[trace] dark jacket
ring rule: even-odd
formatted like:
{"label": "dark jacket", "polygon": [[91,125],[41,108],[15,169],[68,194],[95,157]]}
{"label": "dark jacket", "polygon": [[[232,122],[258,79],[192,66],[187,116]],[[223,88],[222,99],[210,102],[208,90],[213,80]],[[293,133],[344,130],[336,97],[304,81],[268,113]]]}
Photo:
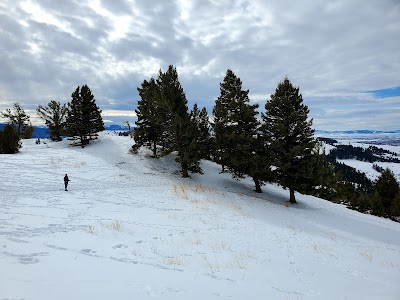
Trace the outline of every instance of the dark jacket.
{"label": "dark jacket", "polygon": [[69,182],[69,179],[67,175],[64,176],[64,181],[65,183]]}

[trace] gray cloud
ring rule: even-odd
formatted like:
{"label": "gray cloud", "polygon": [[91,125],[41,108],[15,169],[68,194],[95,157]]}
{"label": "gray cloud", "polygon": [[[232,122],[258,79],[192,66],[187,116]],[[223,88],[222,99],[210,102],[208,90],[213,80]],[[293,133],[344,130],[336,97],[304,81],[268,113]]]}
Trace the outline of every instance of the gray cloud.
{"label": "gray cloud", "polygon": [[241,1],[183,0],[167,1],[123,0],[113,1],[99,0],[61,1],[41,0],[17,1],[5,0],[0,3],[0,110],[10,107],[16,101],[32,109],[51,100],[69,101],[71,93],[78,85],[87,84],[91,87],[99,105],[104,110],[134,110],[138,97],[136,89],[144,79],[157,76],[159,68],[165,70],[170,63],[177,67],[181,82],[191,105],[195,102],[211,111],[227,68],[231,68],[242,80],[244,89],[250,89],[250,99],[260,103],[260,111],[280,80],[287,75],[295,85],[300,87],[317,129],[356,129],[366,122],[367,127],[397,129],[398,112],[395,101],[384,102],[370,94],[362,92],[399,86],[398,71],[400,67],[400,4],[396,1],[309,1]]}

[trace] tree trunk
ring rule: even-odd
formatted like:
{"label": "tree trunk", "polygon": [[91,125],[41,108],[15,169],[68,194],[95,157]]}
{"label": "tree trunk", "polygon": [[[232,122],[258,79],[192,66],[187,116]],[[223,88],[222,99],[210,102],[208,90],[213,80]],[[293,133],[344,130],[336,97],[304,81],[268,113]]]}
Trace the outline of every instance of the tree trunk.
{"label": "tree trunk", "polygon": [[183,162],[182,164],[181,162],[181,169],[182,177],[184,178],[188,178],[189,176],[188,172],[188,168],[187,164]]}
{"label": "tree trunk", "polygon": [[260,193],[262,193],[260,182],[258,178],[259,177],[254,176],[256,177],[253,177],[253,180],[255,184],[255,192]]}
{"label": "tree trunk", "polygon": [[85,140],[83,136],[81,135],[80,134],[81,147],[84,148],[85,144]]}
{"label": "tree trunk", "polygon": [[293,188],[289,188],[290,192],[290,203],[294,204],[297,203],[295,199],[295,192]]}
{"label": "tree trunk", "polygon": [[157,146],[156,142],[154,142],[153,147],[153,155],[156,159],[157,157],[157,152],[156,149],[157,151]]}

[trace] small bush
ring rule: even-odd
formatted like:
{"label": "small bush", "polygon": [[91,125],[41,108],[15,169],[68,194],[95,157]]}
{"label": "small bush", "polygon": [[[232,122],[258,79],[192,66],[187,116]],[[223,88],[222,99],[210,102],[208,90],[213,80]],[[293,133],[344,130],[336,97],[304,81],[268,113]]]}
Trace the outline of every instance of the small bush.
{"label": "small bush", "polygon": [[20,141],[20,137],[16,131],[15,130],[13,125],[9,124],[8,124],[4,127],[3,131],[0,131],[0,153],[7,154],[13,154],[18,152],[20,147],[21,147]]}

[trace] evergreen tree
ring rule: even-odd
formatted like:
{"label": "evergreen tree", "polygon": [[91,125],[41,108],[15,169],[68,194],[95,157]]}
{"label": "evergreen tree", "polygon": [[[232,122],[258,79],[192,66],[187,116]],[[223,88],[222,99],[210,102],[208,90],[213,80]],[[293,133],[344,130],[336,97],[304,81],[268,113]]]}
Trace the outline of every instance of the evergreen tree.
{"label": "evergreen tree", "polygon": [[50,139],[54,141],[62,141],[62,136],[65,132],[65,121],[67,113],[67,108],[66,104],[61,105],[60,102],[54,101],[56,100],[52,100],[45,106],[39,105],[37,109],[37,113],[39,117],[43,119],[48,128],[48,131],[50,135]]}
{"label": "evergreen tree", "polygon": [[341,175],[343,181],[346,181],[354,185],[354,191],[358,194],[362,193],[369,194],[373,192],[373,184],[371,180],[367,177],[365,173],[359,171],[354,168],[347,165],[343,163],[332,160],[327,156],[328,161],[334,166],[334,172]]}
{"label": "evergreen tree", "polygon": [[395,219],[394,220],[400,221],[400,192],[398,192],[392,203],[391,209],[390,212],[391,217]]}
{"label": "evergreen tree", "polygon": [[209,123],[208,118],[208,114],[206,109],[204,106],[200,111],[199,109],[196,102],[190,114],[190,123],[195,124],[197,129],[196,142],[198,146],[199,156],[204,159],[210,159],[210,154],[211,149],[210,144],[211,143]]}
{"label": "evergreen tree", "polygon": [[8,123],[3,129],[3,131],[0,131],[0,153],[5,154],[13,154],[19,151],[20,146],[21,148],[20,141],[20,136],[16,131],[13,124]]}
{"label": "evergreen tree", "polygon": [[222,172],[225,172],[225,167],[229,158],[228,150],[231,146],[226,137],[231,132],[228,132],[229,122],[230,105],[236,95],[241,94],[241,83],[240,79],[236,77],[232,70],[228,69],[223,81],[220,84],[220,94],[215,103],[213,110],[213,120],[211,124],[214,136],[214,160],[222,166]]}
{"label": "evergreen tree", "polygon": [[310,162],[313,155],[313,149],[315,145],[315,140],[313,136],[314,131],[311,127],[313,120],[307,121],[309,111],[307,106],[303,104],[302,96],[299,92],[299,88],[293,86],[287,77],[283,81],[279,83],[274,94],[270,98],[265,105],[266,114],[262,114],[263,126],[263,130],[266,135],[272,155],[273,163],[273,172],[278,183],[290,191],[290,203],[296,203],[294,190],[302,191],[307,189],[311,183],[312,174],[310,174],[311,169],[307,166]]}
{"label": "evergreen tree", "polygon": [[272,158],[268,143],[264,136],[260,125],[258,132],[253,141],[253,148],[251,164],[250,163],[251,172],[247,174],[249,174],[252,178],[255,184],[255,191],[261,193],[261,185],[267,182],[272,182],[274,178],[271,169]]}
{"label": "evergreen tree", "polygon": [[337,186],[338,178],[335,173],[334,167],[328,160],[324,152],[325,151],[321,149],[321,145],[318,141],[315,148],[314,153],[311,158],[309,164],[307,165],[311,170],[308,172],[313,175],[310,179],[311,184],[307,187],[311,190],[305,192],[314,196],[332,201],[337,195]]}
{"label": "evergreen tree", "polygon": [[197,132],[197,128],[190,121],[188,110],[186,97],[178,78],[178,74],[176,68],[171,65],[165,73],[160,70],[157,82],[160,92],[160,103],[159,118],[162,129],[162,139],[165,152],[177,151],[177,160],[181,165],[181,172],[183,177],[189,177],[188,171],[200,171],[199,166],[200,157],[196,140]]}
{"label": "evergreen tree", "polygon": [[23,125],[22,129],[21,138],[25,139],[29,139],[33,137],[34,127],[33,127],[31,122],[29,120],[29,123]]}
{"label": "evergreen tree", "polygon": [[391,212],[391,208],[393,204],[395,198],[399,192],[399,184],[394,176],[393,172],[389,169],[385,169],[382,173],[376,182],[375,186],[375,190],[379,199],[382,204],[384,212],[386,215],[390,216]]}
{"label": "evergreen tree", "polygon": [[356,194],[354,185],[350,182],[343,179],[340,173],[336,173],[338,177],[338,179],[336,185],[336,194],[335,201],[338,203],[346,202],[344,203],[350,202],[350,204],[353,209],[357,209],[357,194]]}
{"label": "evergreen tree", "polygon": [[360,194],[357,199],[357,209],[359,212],[366,213],[366,212],[371,210],[372,209],[375,214],[380,216],[381,214],[380,206],[379,204],[374,207],[373,206],[371,203],[371,200],[373,203],[373,196],[364,194]]}
{"label": "evergreen tree", "polygon": [[70,137],[78,136],[82,147],[89,143],[90,141],[97,132],[104,130],[104,124],[101,115],[101,111],[96,104],[93,94],[87,85],[83,85],[82,88],[78,86],[71,96],[72,98],[70,103],[68,103],[68,109],[66,123],[67,132]]}
{"label": "evergreen tree", "polygon": [[163,129],[162,138],[165,147],[166,153],[177,149],[177,141],[176,139],[179,135],[179,131],[182,127],[179,124],[188,117],[188,110],[186,97],[178,78],[178,74],[176,68],[170,65],[166,72],[159,71],[157,81],[160,91],[160,109],[159,111],[160,123]]}
{"label": "evergreen tree", "polygon": [[19,103],[14,103],[13,105],[13,109],[6,109],[6,111],[1,113],[2,117],[7,118],[9,119],[9,123],[15,126],[16,128],[17,134],[22,138],[28,139],[32,137],[33,133],[33,127],[30,121],[30,116],[28,116],[25,112],[25,111]]}
{"label": "evergreen tree", "polygon": [[[370,205],[371,213],[374,215],[380,216],[384,216],[385,214],[385,209],[383,205],[382,199],[380,197],[378,193],[373,193],[375,194],[370,195],[369,200],[370,198]],[[366,210],[362,210],[362,208],[358,207],[358,211],[363,212],[367,211]]]}
{"label": "evergreen tree", "polygon": [[176,146],[177,156],[176,160],[181,164],[181,171],[182,177],[189,177],[188,171],[191,171],[193,173],[202,173],[202,170],[200,166],[201,152],[201,147],[198,140],[199,132],[195,123],[191,123],[189,115],[181,117],[180,116],[176,117],[179,121],[179,128],[178,130],[179,134],[176,138]]}
{"label": "evergreen tree", "polygon": [[159,71],[157,80],[144,81],[138,91],[141,98],[137,107],[136,112],[138,120],[136,122],[137,127],[134,134],[136,145],[134,150],[143,145],[148,145],[152,147],[154,156],[157,157],[157,145],[162,145],[163,149],[162,155],[168,154],[173,151],[177,151],[177,156],[176,160],[181,164],[181,172],[183,177],[189,177],[188,171],[201,172],[199,165],[199,161],[202,157],[202,152],[199,143],[199,132],[197,123],[192,123],[188,110],[186,97],[178,78],[178,74],[176,68],[170,65],[166,72]]}
{"label": "evergreen tree", "polygon": [[138,102],[136,112],[137,117],[136,126],[134,133],[134,137],[137,149],[138,148],[143,145],[148,145],[152,148],[154,157],[157,157],[157,144],[161,142],[163,130],[160,123],[161,104],[161,100],[159,88],[153,78],[149,81],[144,80],[140,88],[137,89],[141,98]]}
{"label": "evergreen tree", "polygon": [[233,173],[235,178],[241,178],[248,174],[252,178],[255,184],[255,192],[261,192],[263,169],[260,165],[262,161],[260,153],[263,149],[262,142],[258,137],[258,132],[259,122],[256,117],[258,105],[250,105],[248,95],[249,91],[242,90],[242,82],[229,68],[223,81],[220,85],[220,95],[216,102],[213,112],[214,116],[213,126],[215,135],[217,161],[222,164],[223,170],[225,166]]}

